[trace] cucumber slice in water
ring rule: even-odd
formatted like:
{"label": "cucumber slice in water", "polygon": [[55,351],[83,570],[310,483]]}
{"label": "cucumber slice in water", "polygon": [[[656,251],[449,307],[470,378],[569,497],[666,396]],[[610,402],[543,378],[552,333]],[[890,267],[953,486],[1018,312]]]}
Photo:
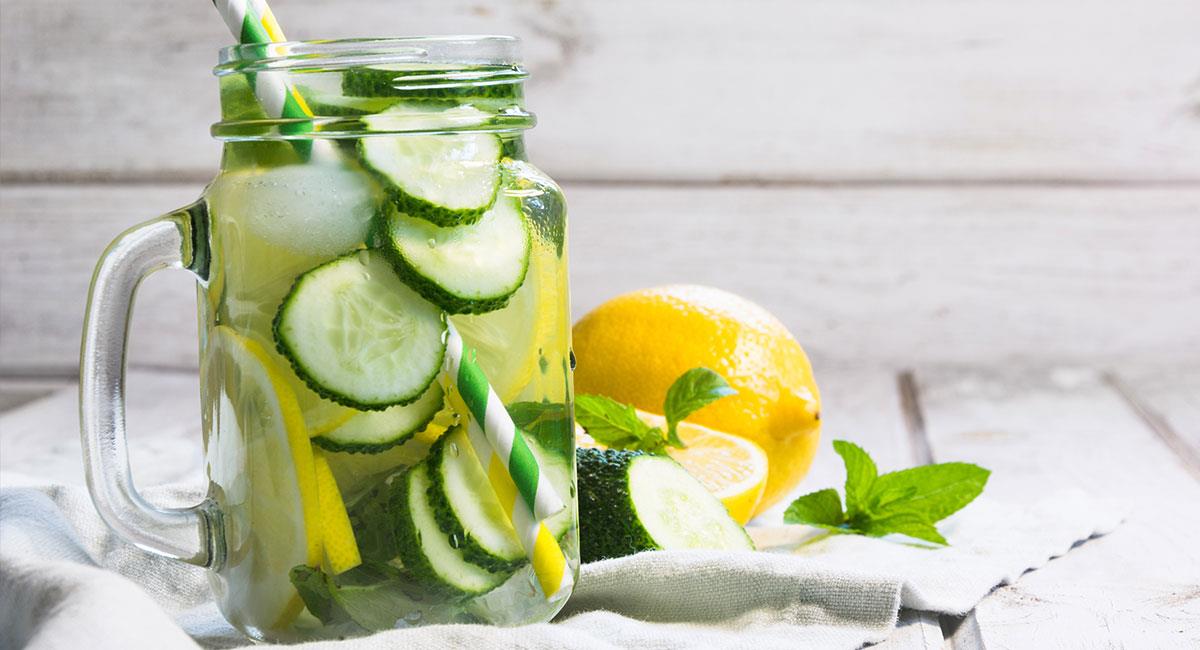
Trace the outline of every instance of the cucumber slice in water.
{"label": "cucumber slice in water", "polygon": [[315,115],[322,116],[353,116],[374,114],[385,110],[393,106],[400,100],[394,97],[362,97],[346,96],[340,93],[329,93],[297,85],[297,89],[305,98],[306,102]]}
{"label": "cucumber slice in water", "polygon": [[335,402],[361,410],[378,410],[414,402],[424,394],[439,372],[445,352],[446,321],[440,310],[405,285],[381,253],[363,249],[338,258],[302,274],[281,305],[274,323],[275,341],[281,353],[290,360],[294,370],[315,392]]}
{"label": "cucumber slice in water", "polygon": [[395,480],[395,485],[400,491],[393,502],[401,512],[395,513],[396,523],[395,537],[398,555],[404,565],[415,577],[451,595],[472,596],[488,592],[503,582],[509,574],[491,572],[466,560],[462,551],[454,546],[450,537],[441,531],[428,497],[431,484],[428,464],[422,463]]}
{"label": "cucumber slice in water", "polygon": [[484,313],[502,308],[523,283],[529,265],[531,244],[529,224],[517,199],[503,195],[477,223],[454,227],[439,227],[421,219],[397,212],[388,215],[381,238],[405,281],[429,300],[450,313]]}
{"label": "cucumber slice in water", "polygon": [[[362,138],[357,144],[363,164],[383,181],[393,202],[401,212],[445,227],[476,222],[495,201],[500,185],[501,142],[497,134],[478,132],[384,135]],[[401,105],[361,119],[370,130],[385,131],[401,129],[411,131],[431,131],[466,128],[486,123],[488,115],[468,105],[441,111],[430,111]]]}
{"label": "cucumber slice in water", "polygon": [[443,437],[431,450],[429,459],[430,477],[429,501],[441,532],[457,542],[464,559],[483,568],[496,572],[514,569],[524,558],[523,550],[516,533],[494,491],[479,458],[475,453],[465,429],[460,426]]}
{"label": "cucumber slice in water", "polygon": [[585,562],[624,556],[646,550],[700,549],[753,550],[753,544],[743,528],[730,517],[724,505],[682,467],[669,457],[629,451],[602,449],[578,449],[581,560]]}
{"label": "cucumber slice in water", "polygon": [[478,98],[518,99],[522,96],[520,80],[502,79],[500,83],[482,84],[478,82],[480,76],[492,73],[503,75],[515,72],[512,68],[495,66],[453,69],[440,68],[426,64],[388,64],[374,66],[350,68],[342,74],[342,91],[345,95],[361,97],[400,97],[412,99],[447,99],[466,100]]}
{"label": "cucumber slice in water", "polygon": [[358,412],[341,425],[313,438],[313,443],[329,451],[341,451],[372,454],[381,452],[403,443],[427,426],[442,408],[444,395],[440,386],[435,383],[414,403],[401,406],[395,406],[382,411]]}

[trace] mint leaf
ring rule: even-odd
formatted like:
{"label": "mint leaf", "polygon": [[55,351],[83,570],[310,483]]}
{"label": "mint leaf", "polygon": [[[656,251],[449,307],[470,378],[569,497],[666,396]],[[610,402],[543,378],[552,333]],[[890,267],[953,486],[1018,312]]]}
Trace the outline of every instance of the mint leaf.
{"label": "mint leaf", "polygon": [[332,591],[336,588],[322,571],[303,565],[299,565],[292,568],[289,574],[290,579],[309,611],[324,624],[329,624],[335,620],[335,606]]}
{"label": "mint leaf", "polygon": [[786,523],[813,525],[841,533],[859,534],[874,537],[899,534],[941,545],[949,545],[936,527],[936,523],[963,508],[981,494],[990,475],[990,471],[974,464],[958,462],[926,465],[879,475],[877,466],[866,451],[854,444],[843,440],[835,440],[832,445],[843,460],[846,471],[844,512],[836,490],[829,488],[801,496],[790,504],[783,517]]}
{"label": "mint leaf", "polygon": [[677,433],[677,425],[694,412],[723,397],[737,393],[721,375],[705,367],[696,367],[687,371],[673,382],[667,392],[664,405],[664,412],[668,425],[668,443],[676,447],[685,447]]}
{"label": "mint leaf", "polygon": [[784,523],[803,524],[825,527],[840,527],[845,523],[846,517],[843,511],[841,500],[836,490],[831,487],[801,496],[791,503],[784,513]]}
{"label": "mint leaf", "polygon": [[833,445],[836,452],[842,457],[846,471],[845,489],[846,507],[846,512],[849,519],[853,520],[858,518],[865,512],[869,496],[878,473],[877,467],[865,450],[851,442],[840,440],[834,440]]}
{"label": "mint leaf", "polygon": [[916,467],[888,473],[878,477],[874,483],[871,496],[871,509],[879,516],[902,512],[918,513],[930,522],[940,521],[966,506],[982,492],[990,475],[990,471],[971,463],[951,462]]}
{"label": "mint leaf", "polygon": [[869,519],[862,523],[862,531],[867,535],[873,537],[879,537],[890,534],[901,534],[942,545],[948,545],[947,541],[937,530],[933,523],[916,513],[902,512],[885,517]]}
{"label": "mint leaf", "polygon": [[607,397],[595,395],[578,395],[576,399],[576,419],[592,438],[601,444],[609,448],[647,451],[657,453],[663,449],[666,442],[660,429],[648,425],[638,418],[633,407],[629,405],[624,405]]}

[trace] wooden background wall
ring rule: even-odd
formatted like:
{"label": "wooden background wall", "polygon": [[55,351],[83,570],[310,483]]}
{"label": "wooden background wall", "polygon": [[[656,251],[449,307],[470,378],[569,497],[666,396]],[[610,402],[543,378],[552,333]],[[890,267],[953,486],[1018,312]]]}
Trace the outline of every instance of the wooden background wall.
{"label": "wooden background wall", "polygon": [[[788,323],[820,364],[1184,364],[1200,362],[1200,4],[1193,0],[1008,0],[810,1],[456,0],[274,0],[273,5],[293,38],[439,33],[509,33],[523,37],[530,70],[529,105],[541,118],[530,139],[532,157],[566,187],[570,205],[575,314],[622,290],[687,279],[728,288],[760,301]],[[220,148],[206,132],[217,113],[216,83],[208,72],[227,36],[208,2],[129,0],[120,5],[74,0],[4,0],[0,7],[0,375],[69,375],[75,373],[83,297],[96,255],[122,228],[193,199],[214,172]],[[186,275],[150,279],[135,314],[133,364],[182,368],[195,364],[194,309]]]}

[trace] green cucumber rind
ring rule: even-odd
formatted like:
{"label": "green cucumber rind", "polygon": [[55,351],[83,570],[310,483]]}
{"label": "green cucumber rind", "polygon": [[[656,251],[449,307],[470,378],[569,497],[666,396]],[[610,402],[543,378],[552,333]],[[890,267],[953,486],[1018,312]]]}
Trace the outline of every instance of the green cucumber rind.
{"label": "green cucumber rind", "polygon": [[442,404],[435,408],[412,429],[389,441],[377,443],[350,443],[337,441],[324,435],[311,438],[312,443],[327,451],[336,452],[344,452],[356,454],[374,454],[381,453],[406,442],[411,439],[418,433],[426,429],[444,406],[444,399]]}
{"label": "green cucumber rind", "polygon": [[[418,429],[386,443],[364,444],[355,444],[341,443],[322,436],[312,437],[311,443],[327,451],[334,452],[344,452],[358,454],[374,454],[381,453],[406,442],[422,429]],[[432,415],[428,420],[432,422]]]}
{"label": "green cucumber rind", "polygon": [[639,521],[629,488],[628,474],[631,462],[646,452],[605,449],[581,448],[576,450],[578,482],[578,497],[581,561],[585,563],[630,555],[642,551],[662,549]]}
{"label": "green cucumber rind", "polygon": [[[406,192],[385,172],[376,168],[370,161],[370,157],[365,150],[365,137],[356,144],[358,158],[362,167],[372,174],[384,189],[388,199],[399,212],[423,219],[442,227],[448,227],[474,224],[490,209],[498,197],[502,183],[501,175],[498,171],[492,192],[486,204],[476,208],[450,209]],[[501,158],[499,155],[495,163],[498,170]],[[496,150],[503,151],[502,140]],[[499,140],[499,136],[492,135]]]}
{"label": "green cucumber rind", "polygon": [[341,89],[344,95],[356,97],[393,97],[420,100],[452,99],[466,101],[472,99],[497,99],[520,100],[523,96],[522,82],[515,80],[509,83],[475,84],[470,83],[437,85],[418,88],[396,87],[395,80],[404,76],[403,72],[370,67],[349,68],[342,75]]}
{"label": "green cucumber rind", "polygon": [[397,555],[405,567],[412,575],[433,590],[450,598],[468,598],[487,593],[504,582],[510,573],[497,573],[495,582],[483,590],[469,591],[447,582],[439,575],[422,550],[420,534],[409,510],[409,499],[411,492],[411,474],[415,471],[423,471],[430,475],[435,473],[425,461],[406,472],[397,482],[397,498],[395,502],[401,509],[396,512],[394,537],[397,544]]}
{"label": "green cucumber rind", "polygon": [[429,453],[430,475],[429,501],[440,529],[450,537],[457,535],[460,542],[459,549],[467,561],[495,573],[513,572],[527,561],[523,556],[507,559],[492,553],[482,547],[462,524],[453,510],[447,497],[440,467],[446,446],[451,435],[448,431],[431,448]]}
{"label": "green cucumber rind", "polygon": [[465,597],[469,595],[442,580],[422,550],[420,543],[420,534],[410,512],[409,500],[412,474],[419,466],[414,466],[395,479],[392,488],[394,492],[389,501],[392,506],[394,550],[408,572],[436,593],[448,597]]}
{"label": "green cucumber rind", "polygon": [[[381,244],[381,248],[392,263],[397,273],[406,284],[427,300],[440,307],[449,314],[484,314],[504,308],[513,294],[523,285],[528,272],[532,247],[533,232],[528,218],[523,207],[519,207],[526,243],[524,255],[525,263],[519,281],[503,295],[480,298],[471,298],[454,293],[420,272],[418,268],[408,260],[390,235],[391,227],[391,213],[386,213],[377,219],[373,240]],[[474,224],[464,224],[460,227],[468,227]]]}
{"label": "green cucumber rind", "polygon": [[281,302],[272,323],[272,336],[276,348],[289,362],[294,373],[316,394],[335,403],[362,411],[381,411],[394,406],[410,404],[418,400],[437,378],[444,363],[445,349],[444,344],[440,351],[438,364],[421,389],[411,396],[392,402],[376,404],[362,402],[352,397],[327,388],[318,381],[315,376],[299,359],[286,342],[286,338],[281,331],[284,312],[309,275],[317,270],[340,262],[350,255],[358,255],[361,251],[355,250],[321,264],[298,276]]}

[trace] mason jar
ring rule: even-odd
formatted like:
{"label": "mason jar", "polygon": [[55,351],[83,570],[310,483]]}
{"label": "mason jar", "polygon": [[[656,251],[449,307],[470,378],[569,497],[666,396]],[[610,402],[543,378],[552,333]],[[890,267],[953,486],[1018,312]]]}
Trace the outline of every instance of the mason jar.
{"label": "mason jar", "polygon": [[[145,549],[208,567],[215,599],[228,621],[252,638],[275,641],[338,637],[397,627],[456,622],[514,625],[549,621],[569,596],[578,567],[565,207],[559,186],[528,161],[522,135],[535,121],[526,109],[516,40],[504,37],[437,37],[240,45],[222,50],[217,68],[223,114],[211,131],[224,147],[220,171],[197,202],[120,234],[100,259],[90,293],[81,363],[81,412],[88,483],[99,512],[120,535]],[[204,501],[188,509],[157,508],[140,499],[129,476],[123,421],[123,357],[129,310],[138,280],[156,269],[187,268],[198,280],[200,385],[208,487]]]}

